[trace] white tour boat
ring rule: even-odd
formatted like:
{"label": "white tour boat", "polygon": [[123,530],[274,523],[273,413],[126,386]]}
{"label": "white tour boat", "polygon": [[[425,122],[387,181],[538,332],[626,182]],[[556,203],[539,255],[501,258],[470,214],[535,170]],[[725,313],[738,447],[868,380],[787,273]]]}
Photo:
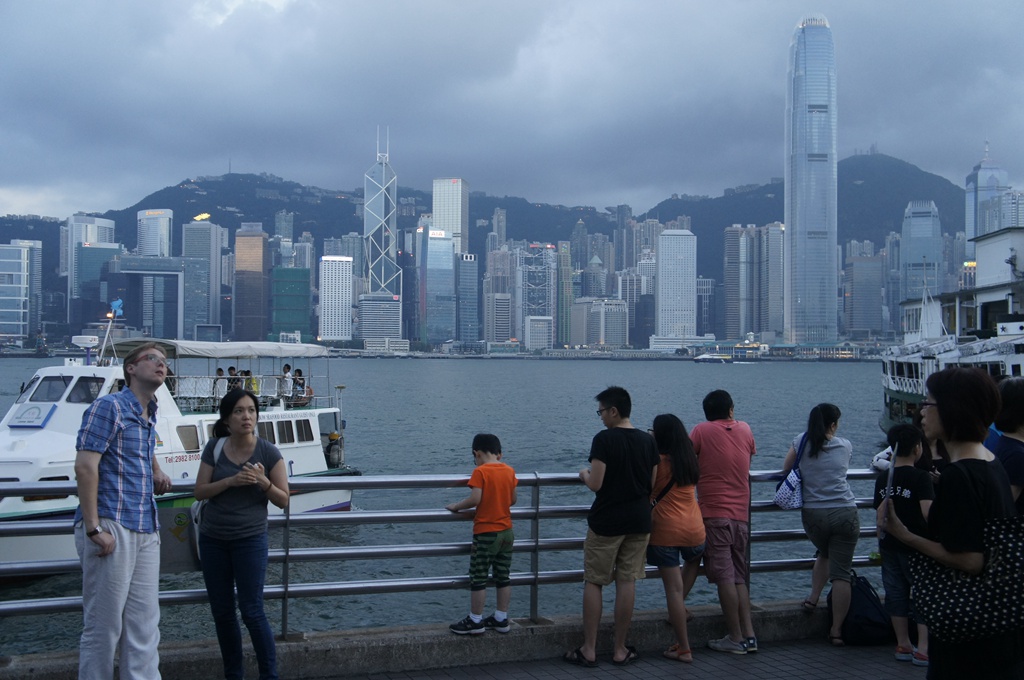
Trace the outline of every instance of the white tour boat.
{"label": "white tour boat", "polygon": [[[275,444],[283,455],[289,477],[345,476],[361,474],[345,465],[340,393],[343,387],[330,385],[329,376],[313,374],[314,358],[318,367],[327,367],[328,348],[309,344],[258,342],[202,342],[155,340],[167,356],[173,373],[155,395],[159,404],[156,451],[162,470],[174,480],[195,479],[201,454],[216,421],[218,401],[237,380],[258,395],[261,407],[257,434]],[[150,338],[115,341],[99,359],[66,359],[64,365],[39,368],[0,423],[0,481],[29,483],[45,481],[74,482],[75,440],[86,408],[98,397],[123,388],[123,372],[119,359]],[[0,522],[71,518],[78,504],[77,496],[0,497]],[[71,535],[0,538],[0,561],[26,561],[77,558]],[[351,502],[351,490],[335,490],[293,494],[290,512],[349,510]],[[317,396],[312,389],[297,390],[294,376],[288,394],[281,393],[289,384],[281,369],[286,362],[303,369],[305,386],[336,390],[333,397]],[[192,504],[191,494],[170,494],[157,497],[159,507],[184,507]],[[253,375],[242,377],[216,376],[216,369],[232,365]],[[98,344],[95,338],[83,338],[85,346]]]}

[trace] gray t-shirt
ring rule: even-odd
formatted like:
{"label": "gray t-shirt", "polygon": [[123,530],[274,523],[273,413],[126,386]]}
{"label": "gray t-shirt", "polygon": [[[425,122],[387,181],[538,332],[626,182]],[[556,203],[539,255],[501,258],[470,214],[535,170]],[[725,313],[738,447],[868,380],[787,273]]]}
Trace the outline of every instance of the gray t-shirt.
{"label": "gray t-shirt", "polygon": [[[816,457],[812,458],[809,454],[810,442],[806,443],[799,465],[802,478],[803,508],[826,508],[855,507],[855,496],[847,480],[847,473],[852,456],[852,444],[842,437],[833,437],[826,441]],[[796,436],[792,444],[794,450],[799,447],[803,434]]]}
{"label": "gray t-shirt", "polygon": [[[257,484],[235,487],[230,487],[210,499],[203,513],[201,532],[207,536],[223,540],[251,537],[267,531],[267,495]],[[211,482],[215,482],[239,473],[243,467],[232,463],[223,450],[215,466],[213,452],[218,439],[214,438],[207,442],[201,457],[201,461],[214,467]],[[267,477],[276,464],[282,461],[282,455],[275,445],[260,438],[248,463],[262,463]]]}

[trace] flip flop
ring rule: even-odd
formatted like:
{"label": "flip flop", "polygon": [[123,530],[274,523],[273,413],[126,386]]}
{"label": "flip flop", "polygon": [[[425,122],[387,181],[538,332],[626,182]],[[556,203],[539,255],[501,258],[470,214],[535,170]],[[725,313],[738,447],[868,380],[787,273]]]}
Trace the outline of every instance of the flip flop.
{"label": "flip flop", "polygon": [[805,599],[802,604],[802,609],[805,613],[812,614],[817,610],[818,606],[818,602],[812,602],[808,599]]}
{"label": "flip flop", "polygon": [[593,668],[599,666],[596,658],[593,660],[586,659],[582,653],[581,647],[577,647],[576,649],[565,653],[563,656],[563,660],[569,663],[589,668]]}
{"label": "flip flop", "polygon": [[832,647],[845,647],[845,642],[841,636],[834,636],[829,633],[828,639]]}
{"label": "flip flop", "polygon": [[620,666],[626,666],[639,659],[639,654],[635,647],[631,646],[627,646],[627,655],[621,660],[612,659],[613,664]]}
{"label": "flip flop", "polygon": [[[676,643],[662,653],[664,657],[670,659],[686,663],[693,663],[692,652],[689,648],[685,650],[680,649],[680,645]],[[682,658],[685,656],[689,656],[691,658]]]}

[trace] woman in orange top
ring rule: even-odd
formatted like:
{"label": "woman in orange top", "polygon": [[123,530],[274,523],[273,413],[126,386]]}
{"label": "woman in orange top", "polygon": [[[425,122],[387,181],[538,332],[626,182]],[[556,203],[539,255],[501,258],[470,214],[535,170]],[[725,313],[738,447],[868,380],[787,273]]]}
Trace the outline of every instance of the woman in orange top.
{"label": "woman in orange top", "polygon": [[663,653],[665,657],[687,663],[693,662],[688,638],[685,596],[693,585],[705,546],[705,529],[695,495],[695,488],[699,475],[699,467],[692,443],[683,422],[673,414],[662,414],[655,417],[651,433],[655,439],[660,455],[656,481],[652,491],[652,528],[647,553],[647,563],[658,568],[664,586],[669,617],[676,634],[676,643]]}

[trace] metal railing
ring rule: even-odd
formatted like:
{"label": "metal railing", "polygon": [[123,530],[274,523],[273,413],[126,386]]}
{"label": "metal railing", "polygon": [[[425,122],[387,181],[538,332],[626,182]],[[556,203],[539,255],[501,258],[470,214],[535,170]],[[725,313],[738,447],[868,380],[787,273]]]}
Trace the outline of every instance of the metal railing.
{"label": "metal railing", "polygon": [[[270,550],[269,562],[282,564],[281,584],[265,586],[265,599],[282,600],[281,634],[288,634],[288,601],[297,598],[415,592],[469,588],[469,577],[463,574],[426,577],[305,583],[292,583],[289,567],[302,562],[466,555],[470,550],[471,542],[291,548],[291,531],[306,527],[469,521],[473,515],[466,513],[456,515],[446,510],[424,509],[290,514],[269,517],[270,526],[283,528],[283,548]],[[511,574],[512,586],[530,588],[530,619],[540,619],[538,590],[541,585],[581,583],[583,569],[540,570],[540,553],[555,551],[582,551],[584,538],[542,538],[543,521],[585,518],[590,505],[543,505],[540,491],[545,488],[579,486],[581,482],[576,474],[560,473],[517,474],[519,489],[531,489],[529,505],[521,503],[511,509],[517,528],[528,522],[529,537],[515,540],[513,551],[530,555],[530,570]],[[352,491],[418,489],[444,489],[465,487],[468,475],[348,476],[319,479],[290,478],[291,493],[343,489]],[[78,596],[0,601],[0,617],[31,614],[43,614],[81,610],[83,600]],[[28,562],[0,562],[0,579],[80,572],[77,559]],[[72,520],[0,521],[0,538],[16,536],[48,536],[74,533]],[[25,484],[0,483],[0,497],[12,496],[75,494],[76,487],[66,482],[41,482]],[[813,558],[750,560],[751,573],[809,570],[813,564]],[[803,528],[751,530],[751,543],[807,540]],[[206,603],[206,589],[161,590],[159,603],[167,605]],[[780,471],[750,471],[750,484],[775,483],[781,476]],[[752,500],[750,507],[753,528],[755,515],[781,511],[769,500]],[[878,472],[864,469],[848,471],[850,480],[874,479]],[[867,554],[854,557],[854,567],[877,566],[879,560]],[[176,481],[171,493],[191,493],[194,481]],[[876,536],[874,525],[860,529],[861,538]],[[857,508],[872,508],[871,498],[857,498]],[[655,567],[647,567],[649,573],[656,574]]]}

